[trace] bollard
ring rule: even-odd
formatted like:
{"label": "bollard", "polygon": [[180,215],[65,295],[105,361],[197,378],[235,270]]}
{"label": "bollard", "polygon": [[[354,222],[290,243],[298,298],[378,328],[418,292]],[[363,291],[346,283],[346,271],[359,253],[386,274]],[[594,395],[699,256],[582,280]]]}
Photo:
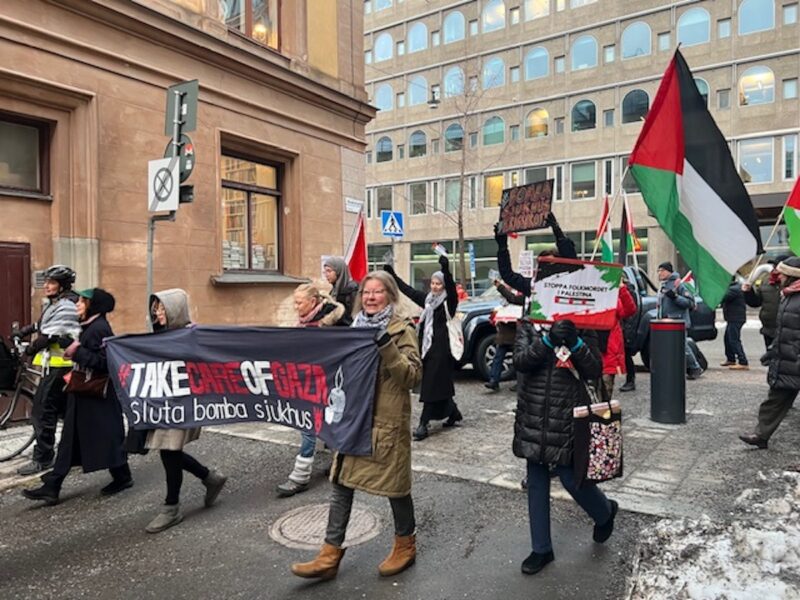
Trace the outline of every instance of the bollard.
{"label": "bollard", "polygon": [[650,361],[651,383],[651,420],[658,423],[673,424],[685,423],[686,390],[685,381],[686,368],[685,351],[686,326],[682,320],[670,319],[654,319],[650,324]]}

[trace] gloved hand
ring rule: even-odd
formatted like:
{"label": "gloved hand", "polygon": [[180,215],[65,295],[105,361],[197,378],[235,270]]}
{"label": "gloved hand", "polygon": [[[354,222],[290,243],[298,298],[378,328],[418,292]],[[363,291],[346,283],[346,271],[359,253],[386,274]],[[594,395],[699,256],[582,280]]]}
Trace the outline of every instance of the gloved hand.
{"label": "gloved hand", "polygon": [[386,272],[393,276],[395,275],[395,271],[392,265],[388,264],[384,264],[382,268]]}
{"label": "gloved hand", "polygon": [[443,271],[447,271],[449,268],[449,261],[447,257],[443,255],[439,257],[439,261],[438,261]]}
{"label": "gloved hand", "polygon": [[499,223],[494,224],[494,236],[499,250],[507,249],[508,245],[508,238],[506,234],[499,232]]}
{"label": "gloved hand", "polygon": [[31,324],[21,328],[16,328],[11,331],[11,337],[18,340],[22,339],[30,335],[35,332],[37,328],[36,324]]}
{"label": "gloved hand", "polygon": [[381,327],[376,333],[374,339],[379,348],[383,347],[391,342],[391,337],[385,327]]}
{"label": "gloved hand", "polygon": [[669,289],[665,291],[665,296],[671,299],[676,299],[677,295],[676,291],[673,289]]}
{"label": "gloved hand", "polygon": [[71,336],[65,335],[60,335],[57,340],[58,345],[63,349],[68,348],[75,340]]}
{"label": "gloved hand", "polygon": [[546,218],[546,224],[551,227],[557,238],[561,232],[560,226],[554,214],[551,211]]}
{"label": "gloved hand", "polygon": [[771,347],[767,352],[760,357],[760,362],[762,366],[768,366],[771,361],[773,360],[774,356],[774,351]]}
{"label": "gloved hand", "polygon": [[30,345],[26,347],[24,352],[26,356],[34,356],[37,352],[36,348],[32,345]]}
{"label": "gloved hand", "polygon": [[551,328],[549,335],[551,341],[553,342],[554,346],[566,346],[571,350],[578,342],[578,335],[576,326],[571,320],[564,319],[555,322]]}

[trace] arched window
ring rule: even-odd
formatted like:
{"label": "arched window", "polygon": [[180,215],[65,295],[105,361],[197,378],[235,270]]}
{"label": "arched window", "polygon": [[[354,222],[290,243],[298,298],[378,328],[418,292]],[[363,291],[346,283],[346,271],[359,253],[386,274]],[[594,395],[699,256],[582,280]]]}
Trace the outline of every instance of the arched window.
{"label": "arched window", "polygon": [[685,46],[695,45],[710,42],[710,19],[709,14],[704,8],[692,8],[681,15],[677,23],[677,41]]}
{"label": "arched window", "polygon": [[577,38],[573,44],[571,52],[572,68],[573,71],[597,67],[597,56],[598,52],[596,39],[588,34]]}
{"label": "arched window", "polygon": [[528,114],[525,121],[525,137],[528,138],[543,137],[548,135],[549,116],[548,111],[542,108],[531,110]]}
{"label": "arched window", "polygon": [[631,24],[624,30],[621,38],[622,54],[623,59],[649,55],[651,54],[651,29],[647,23],[639,21]]}
{"label": "arched window", "polygon": [[525,14],[525,21],[547,16],[549,14],[550,4],[550,0],[524,0]]}
{"label": "arched window", "polygon": [[409,78],[408,81],[408,90],[407,97],[409,106],[421,105],[426,103],[428,99],[428,84],[426,78],[420,74]]}
{"label": "arched window", "polygon": [[738,30],[740,35],[745,35],[761,31],[769,30],[775,28],[775,11],[774,0],[743,0],[739,6],[738,17]]}
{"label": "arched window", "polygon": [[647,93],[640,89],[636,89],[627,93],[623,99],[622,106],[622,123],[628,123],[637,122],[644,119],[649,109],[649,97]]}
{"label": "arched window", "polygon": [[506,10],[503,0],[491,0],[484,5],[482,13],[482,31],[485,33],[501,29],[505,27],[505,14]]}
{"label": "arched window", "polygon": [[444,21],[443,27],[444,33],[444,43],[447,44],[464,39],[465,35],[465,19],[462,13],[458,11],[455,11],[448,14]]}
{"label": "arched window", "polygon": [[528,51],[525,57],[525,79],[530,80],[545,77],[549,74],[549,53],[544,47],[537,47]]}
{"label": "arched window", "polygon": [[388,84],[380,84],[375,91],[374,102],[379,111],[389,111],[393,109],[393,88]]}
{"label": "arched window", "polygon": [[411,134],[409,141],[409,158],[426,156],[427,144],[427,139],[425,133],[418,130]]}
{"label": "arched window", "polygon": [[379,62],[391,59],[393,51],[393,37],[388,33],[382,33],[376,38],[373,49],[374,59],[375,62]]}
{"label": "arched window", "polygon": [[375,11],[379,11],[390,8],[392,5],[392,0],[375,0]]}
{"label": "arched window", "polygon": [[447,97],[460,96],[464,94],[464,71],[459,67],[451,67],[446,73],[444,79],[444,96]]}
{"label": "arched window", "polygon": [[572,132],[596,128],[596,108],[594,103],[589,100],[581,100],[575,104],[572,110]]}
{"label": "arched window", "polygon": [[385,136],[379,139],[375,147],[376,155],[376,162],[378,163],[392,161],[393,147],[391,138]]}
{"label": "arched window", "polygon": [[464,135],[463,129],[458,123],[453,123],[446,128],[445,135],[445,152],[459,151],[463,149]]}
{"label": "arched window", "polygon": [[483,69],[483,89],[488,89],[503,86],[505,83],[505,68],[503,60],[498,57],[494,57],[485,63]]}
{"label": "arched window", "polygon": [[708,105],[709,91],[709,85],[704,79],[700,78],[695,78],[694,81],[696,86],[706,105]]}
{"label": "arched window", "polygon": [[504,142],[504,122],[502,118],[496,116],[490,118],[484,123],[483,130],[483,145],[487,146],[488,145],[500,144]]}
{"label": "arched window", "polygon": [[775,80],[772,70],[764,66],[756,66],[748,69],[743,73],[739,81],[739,94],[741,106],[746,106],[771,103],[774,102],[774,92]]}
{"label": "arched window", "polygon": [[409,28],[407,36],[407,45],[409,53],[417,52],[426,49],[428,45],[428,31],[426,25],[421,22],[417,22]]}

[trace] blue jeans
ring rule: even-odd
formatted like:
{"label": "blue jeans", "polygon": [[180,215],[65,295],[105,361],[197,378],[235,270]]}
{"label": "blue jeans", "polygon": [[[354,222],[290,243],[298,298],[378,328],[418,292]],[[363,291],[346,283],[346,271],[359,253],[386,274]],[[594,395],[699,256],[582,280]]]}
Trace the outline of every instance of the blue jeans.
{"label": "blue jeans", "polygon": [[[527,464],[528,484],[528,500],[530,531],[533,551],[537,553],[546,553],[552,550],[550,527],[550,466],[528,460]],[[606,524],[611,517],[611,504],[604,494],[595,484],[586,482],[578,489],[575,484],[572,466],[555,466],[555,471],[564,487],[572,497],[598,525]]]}
{"label": "blue jeans", "polygon": [[685,347],[686,367],[691,371],[702,371],[702,368],[699,363],[689,343],[689,339],[688,335],[686,338]]}
{"label": "blue jeans", "polygon": [[499,383],[503,369],[503,365],[507,352],[512,351],[512,346],[508,345],[497,345],[495,355],[491,366],[490,377],[490,382]]}
{"label": "blue jeans", "polygon": [[741,340],[741,332],[744,322],[728,322],[726,326],[724,337],[724,341],[726,360],[730,362],[737,362],[741,365],[747,365],[748,363]]}
{"label": "blue jeans", "polygon": [[313,457],[315,453],[316,441],[316,436],[310,433],[302,432],[301,435],[301,441],[300,456],[304,458],[308,458]]}

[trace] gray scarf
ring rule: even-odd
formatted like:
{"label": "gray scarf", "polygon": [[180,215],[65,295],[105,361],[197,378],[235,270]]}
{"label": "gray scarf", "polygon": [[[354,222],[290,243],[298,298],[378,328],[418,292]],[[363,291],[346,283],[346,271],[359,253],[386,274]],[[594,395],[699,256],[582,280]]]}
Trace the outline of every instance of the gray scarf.
{"label": "gray scarf", "polygon": [[373,315],[366,314],[363,309],[356,314],[351,327],[362,328],[373,328],[378,329],[386,327],[394,314],[394,305],[390,304],[379,312]]}
{"label": "gray scarf", "polygon": [[[421,357],[424,358],[432,345],[433,333],[433,314],[436,309],[444,303],[447,298],[447,291],[443,291],[438,294],[428,293],[425,302],[425,306],[419,321],[419,326],[423,328]],[[443,276],[440,271],[433,274],[432,278],[438,278],[443,281]]]}
{"label": "gray scarf", "polygon": [[343,293],[350,282],[352,281],[350,273],[346,263],[341,257],[330,257],[325,261],[324,266],[327,266],[334,270],[337,276],[336,280],[332,286],[331,295],[333,299],[338,300],[339,295]]}

